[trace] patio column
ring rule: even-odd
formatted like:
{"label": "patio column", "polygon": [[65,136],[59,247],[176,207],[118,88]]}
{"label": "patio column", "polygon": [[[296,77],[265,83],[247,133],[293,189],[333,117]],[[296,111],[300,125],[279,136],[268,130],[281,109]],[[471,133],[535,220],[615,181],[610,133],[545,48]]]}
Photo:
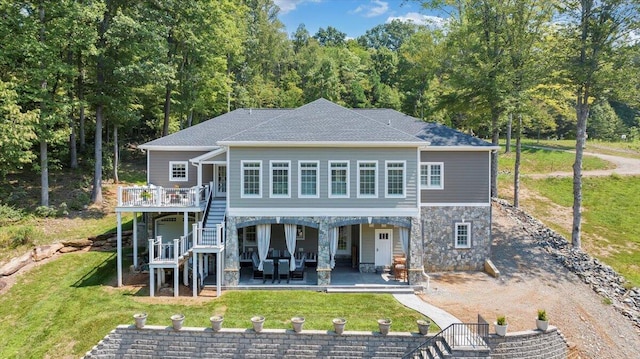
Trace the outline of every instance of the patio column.
{"label": "patio column", "polygon": [[192,287],[193,297],[197,297],[197,261],[198,255],[197,253],[193,253],[192,274]]}
{"label": "patio column", "polygon": [[133,261],[134,269],[136,269],[137,271],[138,265],[138,258],[137,227],[137,212],[133,212]]}
{"label": "patio column", "polygon": [[174,270],[174,297],[178,297],[179,295],[179,266],[177,265],[175,265]]}
{"label": "patio column", "polygon": [[122,275],[122,213],[118,211],[117,216],[117,286],[121,288],[123,284]]}
{"label": "patio column", "polygon": [[226,233],[226,240],[224,244],[224,250],[222,253],[223,258],[224,282],[229,286],[238,286],[240,277],[239,250],[238,245],[237,227],[236,225],[238,217],[229,216],[225,227]]}
{"label": "patio column", "polygon": [[411,217],[411,226],[409,236],[409,247],[407,255],[408,275],[408,284],[415,285],[424,282],[428,279],[423,276],[424,268],[423,260],[422,225],[421,221],[419,217]]}
{"label": "patio column", "polygon": [[155,268],[151,267],[149,269],[150,287],[150,297],[154,297],[155,295],[155,279],[154,281]]}
{"label": "patio column", "polygon": [[219,252],[217,253],[216,254],[216,293],[217,297],[220,297],[221,293],[222,272],[223,268],[222,264],[223,260],[221,258],[223,255],[223,253]]}
{"label": "patio column", "polygon": [[331,279],[330,254],[329,225],[329,218],[324,216],[320,221],[318,229],[318,242],[317,265],[318,286],[325,286],[330,285]]}

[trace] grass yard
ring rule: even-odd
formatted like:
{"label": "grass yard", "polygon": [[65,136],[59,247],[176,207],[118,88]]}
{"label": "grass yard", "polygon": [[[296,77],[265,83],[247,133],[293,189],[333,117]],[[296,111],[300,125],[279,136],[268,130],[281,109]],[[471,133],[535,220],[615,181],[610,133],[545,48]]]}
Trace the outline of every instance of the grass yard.
{"label": "grass yard", "polygon": [[[575,159],[575,154],[561,151],[535,148],[527,147],[523,147],[521,157],[521,165],[520,170],[522,174],[537,174],[561,171],[566,172],[572,171],[572,165]],[[504,145],[499,155],[499,169],[500,173],[513,173],[515,162],[515,146],[509,154],[504,152]],[[608,169],[615,168],[613,164],[604,160],[591,156],[583,156],[583,170],[593,170]]]}
{"label": "grass yard", "polygon": [[[585,147],[586,152],[593,152],[624,157],[636,158],[640,159],[640,142],[604,142],[596,140],[587,140]],[[533,139],[526,139],[522,141],[523,146],[539,146],[567,150],[575,150],[575,140],[542,140],[538,141]],[[515,148],[515,141],[513,141],[513,145]]]}
{"label": "grass yard", "polygon": [[[306,318],[305,329],[332,330],[331,318],[344,317],[348,320],[346,330],[377,331],[376,319],[387,317],[393,320],[392,331],[417,331],[415,321],[422,318],[421,314],[402,306],[389,294],[331,294],[307,291],[228,291],[221,298],[196,303],[188,298],[158,298],[158,304],[149,304],[146,296],[136,292],[114,288],[112,283],[115,275],[115,253],[107,252],[69,253],[60,258],[35,268],[26,275],[22,275],[15,286],[0,298],[0,318],[4,318],[0,330],[0,358],[78,357],[82,355],[119,324],[133,323],[132,315],[137,312],[148,312],[147,325],[170,325],[169,316],[176,313],[186,314],[185,326],[209,327],[209,317],[214,314],[225,315],[224,327],[251,328],[250,317],[257,314],[266,316],[265,328],[290,328],[290,318],[300,314]],[[440,330],[432,324],[432,331]]]}

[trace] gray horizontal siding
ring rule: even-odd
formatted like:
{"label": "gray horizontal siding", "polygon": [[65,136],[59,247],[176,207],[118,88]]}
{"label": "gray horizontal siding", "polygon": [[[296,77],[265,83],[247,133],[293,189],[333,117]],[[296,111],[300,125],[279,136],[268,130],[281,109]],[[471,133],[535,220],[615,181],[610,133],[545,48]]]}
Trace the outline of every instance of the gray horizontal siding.
{"label": "gray horizontal siding", "polygon": [[[309,208],[417,208],[417,154],[415,148],[264,148],[233,147],[229,151],[230,162],[228,166],[229,179],[230,183],[228,196],[230,208],[296,208],[300,207]],[[270,160],[284,160],[291,161],[291,198],[269,198]],[[328,161],[340,161],[349,160],[350,198],[328,198]],[[385,198],[385,160],[406,160],[406,198]],[[262,160],[262,198],[241,198],[241,164],[243,160],[253,161]],[[298,198],[298,161],[319,161],[319,198]],[[357,198],[357,161],[378,161],[378,196],[374,198]]]}
{"label": "gray horizontal siding", "polygon": [[421,162],[444,162],[444,189],[440,190],[421,190],[421,203],[488,203],[490,195],[490,152],[433,152],[423,151],[421,154]]}
{"label": "gray horizontal siding", "polygon": [[197,185],[197,167],[188,162],[187,166],[188,176],[188,181],[169,181],[170,173],[169,163],[172,161],[187,161],[192,158],[202,155],[207,152],[195,151],[150,151],[148,153],[148,175],[149,183],[157,186],[168,187],[178,186],[182,188],[191,187]]}

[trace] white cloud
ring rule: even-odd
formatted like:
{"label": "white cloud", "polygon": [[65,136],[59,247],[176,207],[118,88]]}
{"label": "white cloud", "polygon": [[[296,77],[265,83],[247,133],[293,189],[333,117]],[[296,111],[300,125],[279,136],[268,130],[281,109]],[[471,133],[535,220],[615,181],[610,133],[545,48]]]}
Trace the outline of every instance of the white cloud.
{"label": "white cloud", "polygon": [[376,17],[384,14],[388,12],[389,8],[388,2],[386,2],[379,0],[373,0],[368,4],[359,6],[355,9],[349,12],[352,14],[363,14],[364,17]]}
{"label": "white cloud", "polygon": [[391,16],[387,18],[386,22],[389,23],[393,20],[399,20],[405,22],[411,22],[418,25],[422,25],[427,26],[431,28],[438,28],[442,29],[448,24],[449,20],[445,18],[435,16],[425,15],[415,12],[409,12],[404,15],[398,16]]}
{"label": "white cloud", "polygon": [[317,3],[323,1],[321,0],[274,0],[275,5],[277,5],[280,9],[280,14],[283,15],[296,9],[299,4],[306,2],[312,2]]}

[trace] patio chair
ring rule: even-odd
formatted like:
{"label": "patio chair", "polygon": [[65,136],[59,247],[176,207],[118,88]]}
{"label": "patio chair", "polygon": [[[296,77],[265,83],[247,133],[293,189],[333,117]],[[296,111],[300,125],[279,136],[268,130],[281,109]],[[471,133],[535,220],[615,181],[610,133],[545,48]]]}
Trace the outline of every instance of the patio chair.
{"label": "patio chair", "polygon": [[290,270],[289,265],[290,267],[290,261],[287,259],[279,259],[278,262],[278,279],[279,283],[280,283],[283,276],[285,276],[287,280],[288,284],[290,280]]}
{"label": "patio chair", "polygon": [[267,259],[263,261],[263,283],[265,283],[266,282],[267,276],[271,276],[272,282],[272,284],[275,280],[275,268],[274,261],[271,259]]}
{"label": "patio chair", "polygon": [[295,261],[296,265],[294,271],[291,272],[291,279],[298,279],[303,280],[304,278],[304,272],[306,260],[306,256],[304,255],[300,256],[300,259],[296,259],[298,258],[297,254],[296,257]]}
{"label": "patio chair", "polygon": [[254,279],[259,278],[263,278],[263,272],[258,269],[259,267],[259,257],[257,253],[253,252],[251,256],[252,265],[253,269],[253,277]]}

